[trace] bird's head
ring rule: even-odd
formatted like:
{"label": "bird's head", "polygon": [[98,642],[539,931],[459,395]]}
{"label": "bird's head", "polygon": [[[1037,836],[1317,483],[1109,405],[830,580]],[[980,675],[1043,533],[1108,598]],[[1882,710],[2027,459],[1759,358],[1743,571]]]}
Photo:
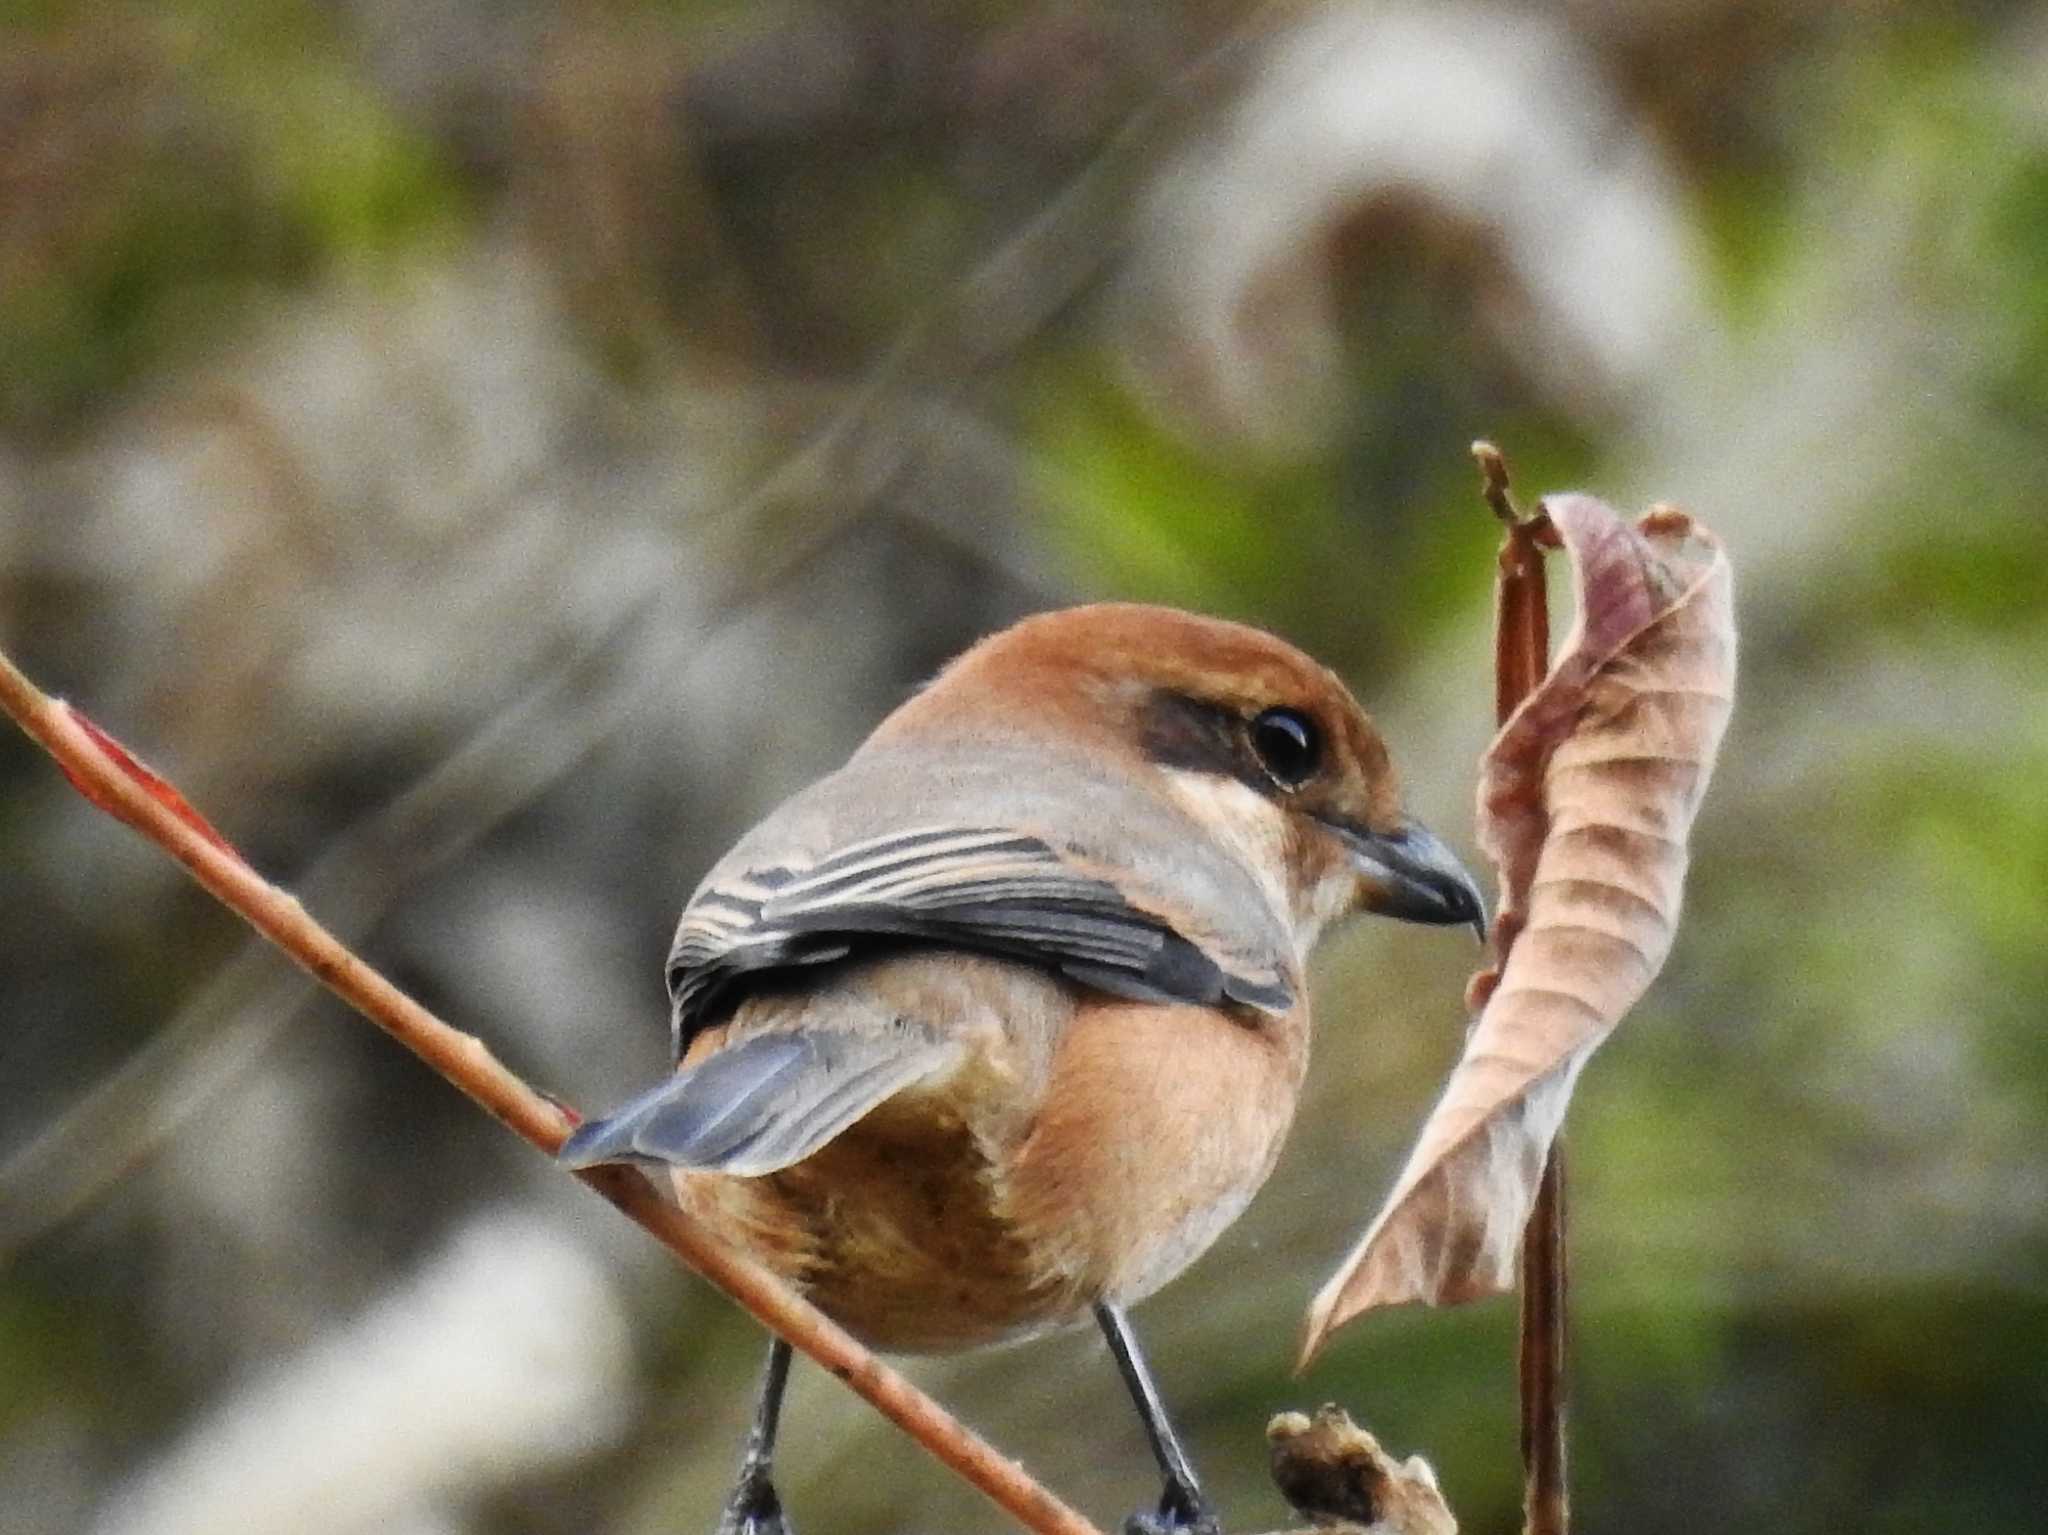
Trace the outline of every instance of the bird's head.
{"label": "bird's head", "polygon": [[915,729],[1000,715],[1007,728],[1059,735],[1063,744],[1126,764],[1140,782],[1169,798],[1251,869],[1289,918],[1304,952],[1330,921],[1361,910],[1414,922],[1471,925],[1484,934],[1484,902],[1473,878],[1442,840],[1405,813],[1390,756],[1375,724],[1336,676],[1290,644],[1255,628],[1166,608],[1132,604],[1099,604],[1038,615],[991,637],[958,658],[920,698],[898,713]]}

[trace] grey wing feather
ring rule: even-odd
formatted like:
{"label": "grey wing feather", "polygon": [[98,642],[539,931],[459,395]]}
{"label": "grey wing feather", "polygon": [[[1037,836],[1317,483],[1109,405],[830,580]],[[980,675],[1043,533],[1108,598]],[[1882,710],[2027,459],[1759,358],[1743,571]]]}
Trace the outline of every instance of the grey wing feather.
{"label": "grey wing feather", "polygon": [[894,1093],[957,1062],[962,1048],[918,1031],[893,1031],[882,1035],[798,1031],[755,1035],[732,1043],[624,1106],[612,1116],[581,1125],[560,1150],[560,1159],[572,1168],[622,1161],[719,1171],[742,1177],[762,1176],[801,1161]]}
{"label": "grey wing feather", "polygon": [[830,961],[848,955],[855,935],[928,940],[1042,963],[1097,989],[1136,1000],[1212,1004],[1226,998],[1278,1013],[1292,1005],[1292,992],[1280,979],[1234,974],[1160,917],[1133,907],[1116,886],[1078,869],[1043,840],[1008,829],[943,826],[906,829],[845,846],[808,865],[721,870],[686,909],[671,953],[670,974],[677,1059],[696,1031],[711,1021],[721,991],[747,972]]}
{"label": "grey wing feather", "polygon": [[1029,731],[1010,736],[984,722],[965,743],[869,741],[844,768],[793,797],[753,829],[708,875],[683,915],[668,968],[677,1059],[695,1034],[728,1011],[732,994],[762,972],[827,962],[896,939],[1020,958],[1111,994],[1149,1001],[1212,1004],[1225,999],[1277,1014],[1293,1006],[1300,959],[1291,928],[1249,871],[1166,796],[1140,792],[1128,769],[1096,753],[1066,750]]}

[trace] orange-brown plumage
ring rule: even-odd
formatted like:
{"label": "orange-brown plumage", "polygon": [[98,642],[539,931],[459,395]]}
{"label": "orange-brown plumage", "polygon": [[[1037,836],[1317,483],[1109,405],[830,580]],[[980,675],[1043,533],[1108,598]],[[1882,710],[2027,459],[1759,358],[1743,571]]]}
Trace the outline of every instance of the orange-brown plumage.
{"label": "orange-brown plumage", "polygon": [[[1405,818],[1384,743],[1338,678],[1263,631],[1165,609],[1112,603],[1033,617],[971,648],[879,726],[847,764],[775,811],[709,872],[685,911],[670,962],[679,1074],[613,1117],[582,1128],[563,1153],[570,1161],[633,1160],[659,1167],[686,1208],[781,1272],[846,1327],[883,1349],[947,1350],[1009,1340],[1096,1315],[1147,1413],[1168,1482],[1168,1522],[1201,1524],[1192,1474],[1149,1401],[1122,1314],[1201,1254],[1266,1180],[1291,1120],[1308,1061],[1307,953],[1330,921],[1361,908],[1432,923],[1478,919],[1477,890],[1446,848]],[[733,1522],[767,1487],[764,1450],[750,1455],[727,1525],[767,1535],[780,1517]],[[770,1443],[780,1377],[771,1371],[759,1440]]]}
{"label": "orange-brown plumage", "polygon": [[[1012,1340],[1087,1317],[1096,1302],[1136,1303],[1172,1277],[1230,1223],[1269,1173],[1290,1122],[1307,1061],[1307,1005],[1275,1018],[1085,996],[1078,987],[1018,965],[978,957],[918,955],[864,965],[837,984],[911,1008],[973,995],[972,1007],[1003,1016],[954,1074],[886,1101],[802,1162],[755,1179],[680,1169],[671,1174],[681,1205],[763,1259],[869,1344],[902,1352],[942,1352]],[[736,1029],[789,1027],[789,1015],[774,1007],[743,1009]],[[724,1034],[700,1041],[705,1054],[724,1043]]]}

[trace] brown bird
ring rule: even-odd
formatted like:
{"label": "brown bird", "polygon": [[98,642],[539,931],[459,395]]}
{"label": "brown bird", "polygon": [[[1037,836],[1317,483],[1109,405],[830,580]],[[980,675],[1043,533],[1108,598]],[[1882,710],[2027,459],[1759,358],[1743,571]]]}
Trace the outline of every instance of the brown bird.
{"label": "brown bird", "polygon": [[[1272,1169],[1306,1074],[1309,1028],[1304,959],[1329,922],[1360,909],[1421,922],[1484,925],[1473,879],[1436,837],[1406,817],[1380,734],[1336,676],[1271,634],[1170,609],[1113,603],[1038,615],[975,645],[881,724],[845,765],[773,811],[709,872],[685,908],[667,966],[677,1073],[609,1118],[584,1124],[561,1152],[569,1166],[635,1161],[670,1183],[683,1208],[771,1266],[849,1330],[881,1350],[958,1351],[1096,1318],[1138,1407],[1166,1483],[1157,1511],[1132,1516],[1130,1531],[1215,1530],[1216,1517],[1163,1410],[1124,1313],[1178,1274],[1235,1219]],[[753,1433],[719,1529],[729,1535],[775,1535],[786,1528],[769,1469],[790,1349],[774,1342]]]}

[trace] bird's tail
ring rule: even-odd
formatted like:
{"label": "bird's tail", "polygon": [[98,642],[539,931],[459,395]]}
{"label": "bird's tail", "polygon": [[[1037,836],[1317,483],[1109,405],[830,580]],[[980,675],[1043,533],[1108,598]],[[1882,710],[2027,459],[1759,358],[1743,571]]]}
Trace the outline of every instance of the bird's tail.
{"label": "bird's tail", "polygon": [[585,1122],[563,1143],[558,1159],[572,1169],[617,1161],[714,1171],[743,1177],[763,1176],[805,1159],[895,1093],[956,1064],[962,1047],[914,1030],[853,1034],[792,1030],[756,1034],[730,1044],[605,1117]]}

